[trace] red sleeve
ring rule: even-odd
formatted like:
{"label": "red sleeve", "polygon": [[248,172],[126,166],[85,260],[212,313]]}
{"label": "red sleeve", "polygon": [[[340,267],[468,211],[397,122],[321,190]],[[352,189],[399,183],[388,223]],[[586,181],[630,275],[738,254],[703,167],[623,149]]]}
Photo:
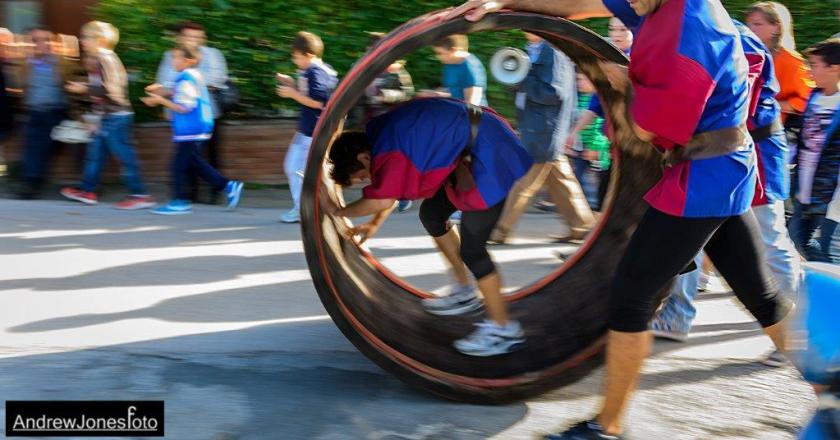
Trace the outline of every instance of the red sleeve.
{"label": "red sleeve", "polygon": [[706,70],[698,63],[683,56],[678,56],[675,63],[668,65],[662,64],[661,68],[668,68],[669,74],[661,76],[662,82],[649,84],[634,81],[634,101],[630,109],[634,122],[643,129],[655,134],[667,144],[685,145],[691,138],[699,123],[707,102],[715,87],[715,83]]}
{"label": "red sleeve", "polygon": [[400,199],[405,198],[404,195],[407,184],[410,180],[406,178],[408,174],[412,174],[406,167],[409,163],[401,153],[397,152],[389,152],[374,157],[371,166],[371,184],[362,190],[363,197],[369,199]]}

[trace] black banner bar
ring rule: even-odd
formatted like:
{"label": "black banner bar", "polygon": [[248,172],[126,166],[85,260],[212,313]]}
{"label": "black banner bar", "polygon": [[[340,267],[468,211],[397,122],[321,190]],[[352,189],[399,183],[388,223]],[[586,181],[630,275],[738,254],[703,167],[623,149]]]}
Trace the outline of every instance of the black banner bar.
{"label": "black banner bar", "polygon": [[160,437],[164,436],[164,401],[6,401],[6,425],[5,436],[10,437],[61,437],[65,436],[98,437],[111,436]]}

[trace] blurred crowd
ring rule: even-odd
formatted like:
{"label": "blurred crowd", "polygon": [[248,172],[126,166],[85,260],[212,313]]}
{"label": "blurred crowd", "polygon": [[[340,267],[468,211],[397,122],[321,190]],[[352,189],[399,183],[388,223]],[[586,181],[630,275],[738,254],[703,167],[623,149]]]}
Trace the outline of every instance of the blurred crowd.
{"label": "blurred crowd", "polygon": [[[109,156],[117,159],[128,195],[114,207],[127,210],[149,209],[156,215],[189,215],[194,201],[222,202],[229,211],[236,208],[243,195],[244,183],[221,174],[220,150],[225,128],[220,122],[239,100],[236,85],[229,77],[225,54],[209,45],[212,40],[200,23],[184,22],[179,26],[176,46],[162,54],[155,82],[146,86],[142,104],[163,107],[172,130],[171,199],[159,204],[147,190],[131,133],[134,122],[126,69],[118,54],[119,30],[111,24],[95,21],[83,26],[78,40],[38,25],[20,37],[1,30],[5,76],[0,74],[0,139],[7,137],[16,120],[26,120],[23,130],[23,170],[16,192],[23,199],[38,198],[44,190],[56,141],[86,143],[85,157],[79,185],[60,189],[63,197],[89,205],[98,203],[99,176]],[[794,303],[802,281],[800,260],[840,264],[840,110],[840,38],[829,36],[803,53],[797,52],[791,13],[779,2],[759,2],[751,5],[736,24],[747,60],[762,58],[751,73],[752,107],[747,128],[757,150],[744,160],[758,163],[758,184],[751,204],[767,255],[766,264]],[[515,103],[517,136],[530,158],[529,165],[499,207],[499,213],[476,248],[510,243],[522,213],[531,206],[558,213],[568,227],[567,234],[553,238],[559,242],[584,241],[609,203],[609,184],[618,149],[611,147],[610,119],[591,81],[577,70],[573,61],[537,35],[525,32],[520,52],[530,68],[510,89],[510,99]],[[449,35],[430,45],[441,65],[438,89],[417,91],[405,61],[395,61],[372,82],[346,120],[345,128],[358,129],[415,99],[446,99],[470,106],[493,107],[487,98],[488,69],[471,51],[467,35]],[[316,125],[340,78],[326,60],[323,40],[311,32],[302,31],[295,35],[289,50],[296,72],[276,72],[276,96],[298,104],[298,125],[283,162],[293,206],[279,216],[280,223],[300,223],[301,194],[309,150]],[[692,302],[697,292],[705,289],[715,270],[701,252],[681,275],[649,327],[658,336],[680,341],[687,337],[695,312]],[[609,41],[629,58],[645,57],[633,48],[635,25],[613,18],[609,22]],[[771,353],[764,362],[781,366],[787,362],[782,353]],[[726,218],[705,205],[702,219]],[[403,212],[410,208],[412,200],[399,200],[392,209]],[[368,49],[378,45],[384,35],[370,32]],[[462,212],[447,213],[450,225],[462,222]],[[680,163],[673,155],[662,160],[666,168]],[[197,192],[200,178],[210,190],[204,197]],[[461,288],[469,282],[465,269],[459,278]],[[25,117],[15,118],[13,109],[22,110]],[[719,156],[684,159],[687,163]],[[504,331],[506,317],[495,320]],[[692,194],[682,194],[681,203],[686,204]],[[457,292],[445,301],[459,301]],[[371,168],[369,150],[365,167]],[[511,333],[521,340],[520,330]]]}
{"label": "blurred crowd", "polygon": [[[85,203],[95,203],[97,185],[103,162],[111,155],[119,160],[129,195],[116,207],[126,209],[150,208],[155,204],[145,187],[131,134],[133,120],[126,71],[118,55],[119,30],[106,23],[94,22],[80,32],[81,38],[56,34],[39,25],[20,36],[0,28],[4,76],[0,74],[1,137],[7,139],[15,121],[26,121],[22,131],[22,175],[15,192],[24,199],[39,197],[43,190],[56,140],[87,143],[80,187],[63,189],[62,193]],[[518,132],[536,164],[515,187],[491,239],[505,244],[530,200],[545,189],[546,197],[538,199],[535,206],[560,213],[572,230],[567,238],[580,239],[591,229],[606,196],[612,159],[605,116],[593,87],[568,58],[534,35],[526,33],[522,48],[532,64],[526,79],[511,88],[511,99],[516,103]],[[786,187],[778,191],[785,200],[790,235],[801,254],[809,260],[840,262],[835,236],[838,217],[837,185],[838,147],[830,122],[837,106],[834,98],[816,91],[809,61],[796,50],[792,18],[786,7],[776,2],[757,2],[743,19],[773,54],[778,99],[787,140],[787,162],[793,176],[777,176]],[[171,178],[180,182],[172,198],[185,206],[198,199],[217,204],[224,189],[215,177],[206,195],[198,193],[199,170],[222,169],[220,150],[224,133],[220,120],[237,104],[238,94],[223,53],[209,45],[207,33],[200,23],[184,22],[178,28],[176,46],[196,48],[195,77],[208,93],[207,107],[213,118],[208,138],[199,140],[195,153]],[[453,35],[432,45],[442,65],[439,90],[416,90],[405,62],[395,62],[367,88],[364,98],[348,117],[348,127],[359,127],[397,104],[416,97],[448,96],[478,105],[489,105],[486,95],[488,76],[481,60],[470,52],[467,36]],[[277,73],[277,96],[299,104],[300,124],[286,154],[283,169],[288,181],[294,206],[279,219],[289,224],[299,221],[299,198],[306,158],[315,123],[338,80],[336,71],[323,60],[324,46],[319,36],[301,31],[290,54],[298,72]],[[179,75],[170,50],[162,55],[154,84],[145,89],[150,96],[175,97],[175,83]],[[609,23],[609,40],[629,57],[634,34],[615,17]],[[370,33],[369,47],[375,45],[384,34]],[[411,201],[401,201],[401,210],[407,209]],[[169,120],[174,112],[169,108],[165,112]]]}

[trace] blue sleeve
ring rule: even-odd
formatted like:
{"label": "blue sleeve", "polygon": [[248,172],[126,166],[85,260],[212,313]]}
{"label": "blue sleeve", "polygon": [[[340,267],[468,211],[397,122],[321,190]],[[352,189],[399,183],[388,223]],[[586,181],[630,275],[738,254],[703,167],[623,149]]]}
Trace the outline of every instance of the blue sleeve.
{"label": "blue sleeve", "polygon": [[308,86],[308,95],[310,98],[320,102],[328,102],[331,91],[331,80],[327,72],[319,68],[315,68],[307,70],[306,75]]}
{"label": "blue sleeve", "polygon": [[604,5],[626,26],[632,30],[634,34],[637,33],[643,19],[638,15],[635,12],[626,0],[602,0]]}
{"label": "blue sleeve", "polygon": [[595,93],[590,101],[587,109],[595,114],[599,117],[604,118],[604,112],[599,96]]}
{"label": "blue sleeve", "polygon": [[484,75],[480,68],[474,64],[472,60],[467,60],[464,64],[465,68],[463,70],[463,79],[462,84],[463,88],[476,87],[484,87],[483,83],[486,83],[486,79],[482,80]]}

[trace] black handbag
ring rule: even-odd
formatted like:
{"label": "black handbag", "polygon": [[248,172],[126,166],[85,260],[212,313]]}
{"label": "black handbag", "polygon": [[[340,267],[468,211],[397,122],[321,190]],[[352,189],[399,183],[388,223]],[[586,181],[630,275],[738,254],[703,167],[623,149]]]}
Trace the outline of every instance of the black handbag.
{"label": "black handbag", "polygon": [[225,87],[213,89],[213,96],[220,110],[225,113],[234,110],[238,105],[240,101],[240,93],[238,88],[229,78],[225,82]]}

